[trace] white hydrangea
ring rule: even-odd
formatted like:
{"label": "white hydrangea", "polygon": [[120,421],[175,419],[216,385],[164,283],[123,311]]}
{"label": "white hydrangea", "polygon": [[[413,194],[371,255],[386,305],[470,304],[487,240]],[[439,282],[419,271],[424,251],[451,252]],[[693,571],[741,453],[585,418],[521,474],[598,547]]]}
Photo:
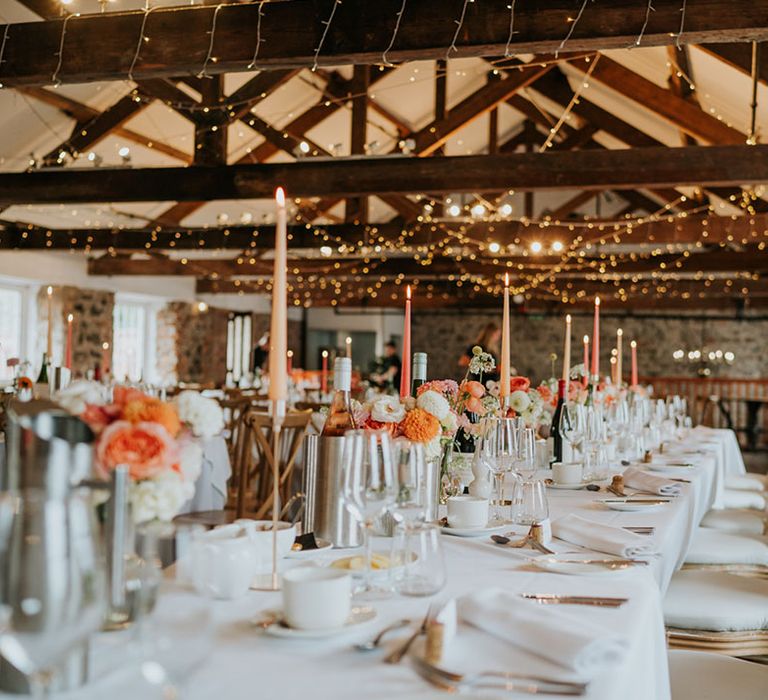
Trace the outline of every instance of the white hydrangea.
{"label": "white hydrangea", "polygon": [[87,380],[76,380],[59,392],[56,399],[58,404],[69,413],[75,415],[79,415],[86,410],[86,404],[92,404],[101,405],[106,403],[105,388],[101,383]]}
{"label": "white hydrangea", "polygon": [[531,403],[529,395],[525,391],[519,390],[512,393],[509,398],[509,405],[517,414],[523,414],[529,407]]}
{"label": "white hydrangea", "polygon": [[384,396],[374,401],[371,407],[371,417],[374,421],[388,423],[399,423],[405,418],[406,410],[397,397],[391,396]]}
{"label": "white hydrangea", "polygon": [[452,411],[449,411],[445,418],[441,420],[441,424],[445,430],[449,433],[453,433],[457,430],[458,426],[458,422],[456,414]]}
{"label": "white hydrangea", "polygon": [[197,437],[207,439],[219,434],[224,430],[224,418],[222,409],[214,399],[204,397],[195,391],[182,391],[175,400],[176,407],[180,420],[189,426],[193,434]]}
{"label": "white hydrangea", "polygon": [[440,435],[438,435],[427,443],[424,446],[426,460],[431,460],[440,458],[442,455],[442,447]]}
{"label": "white hydrangea", "polygon": [[416,405],[423,410],[437,418],[441,422],[445,420],[450,412],[450,406],[446,398],[435,390],[427,390],[420,395],[416,401]]}
{"label": "white hydrangea", "polygon": [[154,520],[169,521],[178,514],[185,503],[194,496],[194,484],[188,481],[175,471],[164,471],[154,478],[131,483],[129,494],[129,500],[131,505],[134,522],[141,523]]}

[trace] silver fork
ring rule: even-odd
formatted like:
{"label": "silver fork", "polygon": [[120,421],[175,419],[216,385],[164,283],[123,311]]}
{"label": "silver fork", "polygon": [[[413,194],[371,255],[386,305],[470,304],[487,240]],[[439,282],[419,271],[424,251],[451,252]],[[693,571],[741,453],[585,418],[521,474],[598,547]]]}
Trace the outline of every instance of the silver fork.
{"label": "silver fork", "polygon": [[459,674],[447,671],[432,665],[418,657],[412,655],[410,659],[413,667],[417,674],[436,687],[449,692],[480,688],[504,690],[530,694],[554,694],[580,696],[586,694],[587,684],[565,681],[560,681],[537,676],[530,676],[504,672],[490,671],[471,674]]}

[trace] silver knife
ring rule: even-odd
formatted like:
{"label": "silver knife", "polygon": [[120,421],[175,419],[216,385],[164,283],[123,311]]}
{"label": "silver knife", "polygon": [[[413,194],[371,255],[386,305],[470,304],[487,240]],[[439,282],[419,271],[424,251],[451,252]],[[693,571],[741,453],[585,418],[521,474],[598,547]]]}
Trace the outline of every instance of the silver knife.
{"label": "silver knife", "polygon": [[522,598],[535,601],[541,604],[563,604],[588,605],[610,607],[619,607],[629,600],[626,598],[562,595],[550,594],[521,594]]}

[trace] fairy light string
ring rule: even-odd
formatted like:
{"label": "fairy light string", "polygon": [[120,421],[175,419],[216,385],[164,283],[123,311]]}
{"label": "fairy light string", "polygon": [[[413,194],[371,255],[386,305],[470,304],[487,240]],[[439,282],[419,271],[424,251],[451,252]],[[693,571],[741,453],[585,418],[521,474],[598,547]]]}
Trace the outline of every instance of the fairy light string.
{"label": "fairy light string", "polygon": [[264,5],[267,0],[260,0],[257,12],[257,31],[255,51],[252,59],[246,68],[251,69],[255,67],[263,40],[261,36],[262,20],[264,15],[263,8]]}
{"label": "fairy light string", "polygon": [[211,30],[209,31],[210,37],[208,50],[201,70],[196,77],[199,78],[209,77],[207,74],[207,68],[210,61],[213,60],[213,53],[215,38],[218,15],[220,11],[226,4],[222,3],[216,6],[216,8],[213,14]]}
{"label": "fairy light string", "polygon": [[139,36],[133,58],[128,71],[128,79],[133,82],[134,78],[133,72],[140,55],[143,44],[149,40],[145,33],[147,20],[150,13],[157,8],[145,6],[140,28]]}
{"label": "fairy light string", "polygon": [[401,22],[405,11],[407,0],[403,0],[399,11],[397,12],[395,25],[393,31],[390,41],[386,48],[382,54],[382,61],[384,66],[391,67],[395,64],[390,63],[388,59],[388,53],[393,47],[400,28]]}
{"label": "fairy light string", "polygon": [[338,8],[341,4],[341,0],[334,0],[328,20],[324,21],[324,29],[320,40],[315,50],[312,68],[312,72],[317,71],[319,58],[322,49],[325,43],[325,41]]}
{"label": "fairy light string", "polygon": [[509,7],[510,11],[509,33],[504,52],[504,56],[508,58],[512,55],[510,49],[511,44],[515,33],[514,29],[515,21],[515,8],[516,0],[511,0]]}
{"label": "fairy light string", "polygon": [[452,53],[458,53],[457,42],[460,34],[463,27],[468,5],[474,0],[464,0],[460,16],[458,20],[454,20],[457,26],[450,45],[447,50],[445,55],[445,59],[448,60]]}
{"label": "fairy light string", "polygon": [[59,79],[59,74],[62,67],[63,59],[63,53],[66,34],[69,21],[74,18],[80,17],[80,13],[74,13],[66,16],[63,21],[58,53],[57,52],[58,59],[56,67],[52,75],[51,80],[54,87],[58,87],[62,84]]}

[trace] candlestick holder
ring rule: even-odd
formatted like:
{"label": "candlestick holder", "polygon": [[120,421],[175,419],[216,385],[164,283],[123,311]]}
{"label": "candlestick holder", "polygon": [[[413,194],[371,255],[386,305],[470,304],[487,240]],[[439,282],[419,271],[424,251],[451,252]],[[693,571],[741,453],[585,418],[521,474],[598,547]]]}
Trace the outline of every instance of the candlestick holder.
{"label": "candlestick holder", "polygon": [[277,554],[278,548],[277,542],[280,505],[280,437],[286,411],[286,401],[282,399],[275,399],[270,401],[269,412],[272,419],[273,454],[272,464],[273,478],[272,531],[272,565],[271,574],[256,577],[250,587],[255,590],[268,591],[279,591],[281,587],[277,569],[278,565],[278,558]]}

